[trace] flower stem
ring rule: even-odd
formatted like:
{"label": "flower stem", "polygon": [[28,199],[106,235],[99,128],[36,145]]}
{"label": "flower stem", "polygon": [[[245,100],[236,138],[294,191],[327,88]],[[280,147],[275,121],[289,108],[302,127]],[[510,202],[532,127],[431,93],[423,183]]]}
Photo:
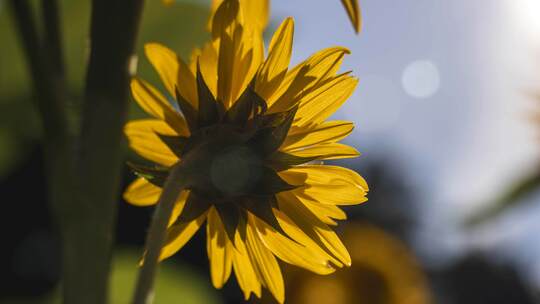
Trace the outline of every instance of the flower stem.
{"label": "flower stem", "polygon": [[158,265],[158,261],[166,235],[167,226],[172,213],[173,208],[181,191],[186,187],[183,168],[179,162],[172,169],[164,184],[163,190],[159,199],[151,222],[146,241],[146,250],[143,264],[140,269],[133,299],[133,304],[148,304],[153,302],[153,287]]}

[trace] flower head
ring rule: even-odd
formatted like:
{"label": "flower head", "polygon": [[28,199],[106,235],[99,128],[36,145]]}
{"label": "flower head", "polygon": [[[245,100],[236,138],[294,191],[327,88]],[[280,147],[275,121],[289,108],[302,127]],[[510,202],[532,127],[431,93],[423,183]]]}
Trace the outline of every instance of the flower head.
{"label": "flower head", "polygon": [[347,216],[338,206],[364,203],[368,188],[362,177],[348,169],[320,164],[321,160],[355,157],[359,154],[354,148],[338,143],[352,131],[353,123],[344,121],[325,121],[352,93],[358,82],[349,72],[337,73],[347,49],[336,47],[319,51],[292,69],[288,68],[292,50],[293,21],[290,17],[282,23],[272,38],[266,58],[260,28],[246,23],[238,0],[225,0],[217,10],[212,21],[212,41],[194,53],[188,66],[174,52],[159,44],[146,44],[145,51],[162,80],[170,98],[178,107],[173,107],[165,96],[145,81],[135,78],[131,85],[133,96],[140,106],[154,118],[129,122],[125,128],[131,149],[155,164],[151,166],[131,165],[139,178],[130,185],[123,196],[133,205],[146,206],[155,204],[171,167],[179,163],[187,170],[186,187],[179,197],[169,223],[166,243],[162,249],[160,259],[165,259],[181,249],[206,221],[207,246],[212,282],[219,289],[229,279],[232,268],[247,300],[252,292],[260,298],[262,285],[268,289],[280,303],[285,299],[282,275],[276,258],[321,274],[331,274],[335,268],[350,265],[351,259],[345,247],[330,227]]}

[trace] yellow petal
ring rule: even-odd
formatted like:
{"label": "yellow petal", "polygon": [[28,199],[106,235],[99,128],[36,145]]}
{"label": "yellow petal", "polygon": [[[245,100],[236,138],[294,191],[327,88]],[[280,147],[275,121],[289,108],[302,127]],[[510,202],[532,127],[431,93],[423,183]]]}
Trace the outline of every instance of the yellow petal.
{"label": "yellow petal", "polygon": [[243,28],[240,23],[239,19],[240,17],[239,4],[237,0],[225,1],[218,7],[213,19],[212,30],[212,35],[215,39],[219,39],[218,75],[221,75],[218,79],[217,88],[218,93],[217,96],[225,105],[231,102],[231,95],[233,83],[233,78],[238,75],[233,75],[235,64],[238,60],[236,47],[240,45]]}
{"label": "yellow petal", "polygon": [[228,279],[231,273],[233,253],[233,247],[227,236],[223,225],[216,210],[212,207],[208,213],[207,234],[207,250],[210,263],[210,267],[212,282],[215,288],[221,288]]}
{"label": "yellow petal", "polygon": [[182,212],[188,197],[189,193],[189,191],[185,190],[180,193],[180,194],[173,208],[173,210],[171,216],[169,220],[169,224],[168,225],[169,227],[174,224],[178,217],[181,213]]}
{"label": "yellow petal", "polygon": [[206,219],[207,213],[204,213],[196,219],[190,222],[170,226],[167,231],[167,235],[165,243],[161,251],[159,259],[160,261],[167,258],[171,256],[180,250],[193,236],[199,229]]}
{"label": "yellow petal", "polygon": [[323,222],[328,225],[338,225],[333,219],[341,220],[345,220],[347,217],[345,212],[336,205],[322,204],[314,200],[308,199],[310,198],[303,196],[305,197],[298,197],[301,202],[318,218]]}
{"label": "yellow petal", "polygon": [[352,131],[354,127],[353,122],[343,121],[327,121],[313,127],[305,128],[291,129],[288,134],[287,137],[282,145],[280,150],[284,151],[293,150],[298,148],[311,146],[317,144],[321,144],[337,142],[349,135]]}
{"label": "yellow petal", "polygon": [[361,26],[361,20],[360,9],[358,4],[358,0],[341,0],[342,3],[345,8],[349,18],[357,34],[360,30]]}
{"label": "yellow petal", "polygon": [[276,195],[278,201],[279,209],[290,217],[293,222],[306,234],[320,246],[327,249],[326,250],[344,264],[350,266],[351,262],[350,256],[347,250],[341,241],[337,236],[334,231],[321,221],[308,209],[302,204],[294,194],[289,191],[287,192],[282,192]]}
{"label": "yellow petal", "polygon": [[175,111],[171,105],[160,92],[142,79],[134,78],[131,82],[131,90],[134,98],[144,111],[153,116],[166,122],[179,134],[185,135],[189,134],[187,125],[183,117],[176,111]]}
{"label": "yellow petal", "polygon": [[308,124],[318,124],[324,121],[338,109],[353,93],[358,83],[357,79],[346,74],[343,74],[332,78],[319,85],[310,92],[301,98],[298,110],[295,117],[294,126],[304,126]]}
{"label": "yellow petal", "polygon": [[256,232],[256,228],[249,224],[248,223],[246,230],[246,242],[248,254],[257,274],[263,285],[267,287],[272,294],[279,303],[284,303],[284,285],[281,271],[276,259],[270,250],[263,245]]}
{"label": "yellow petal", "polygon": [[160,44],[156,43],[149,43],[145,45],[145,52],[150,61],[158,73],[164,85],[171,97],[175,97],[177,88],[183,98],[192,104],[196,109],[197,101],[197,95],[195,79],[195,75],[186,64],[175,52]]}
{"label": "yellow petal", "polygon": [[[269,18],[269,9],[270,5],[269,0],[240,0],[240,5],[242,12],[246,19],[246,23],[251,25],[262,31],[267,26]],[[209,25],[209,29],[211,26],[211,21],[216,11],[223,0],[213,0],[211,7],[211,15]]]}
{"label": "yellow petal", "polygon": [[294,29],[294,23],[293,19],[289,17],[284,21],[276,31],[271,40],[268,57],[260,69],[256,79],[255,90],[263,99],[268,100],[281,83],[286,74],[289,64],[292,52],[292,48]]}
{"label": "yellow petal", "polygon": [[[198,102],[196,82],[195,75],[189,66],[180,58],[178,58],[179,67],[178,68],[178,82],[177,87],[178,91],[182,97],[192,105],[194,109],[198,109]],[[176,93],[173,95],[171,96],[176,96]]]}
{"label": "yellow petal", "polygon": [[238,231],[235,235],[235,245],[233,257],[233,266],[236,278],[240,287],[244,293],[244,297],[246,301],[249,299],[251,293],[253,292],[257,297],[261,298],[261,284],[257,275],[249,258],[244,240],[241,239],[240,234]]}
{"label": "yellow petal", "polygon": [[241,0],[241,7],[244,15],[246,19],[246,23],[253,24],[262,30],[267,26],[269,19],[269,9],[270,5],[269,0],[259,0],[255,1],[251,0]]}
{"label": "yellow petal", "polygon": [[[324,245],[319,241],[315,241],[318,239],[313,239],[307,234],[303,231],[284,213],[279,210],[275,209],[273,211],[280,226],[293,240],[309,249],[311,251],[318,255],[325,257],[325,259],[331,262],[333,266],[339,267],[343,267],[343,263],[327,252]],[[278,198],[278,200],[283,198]]]}
{"label": "yellow petal", "polygon": [[305,187],[300,187],[290,191],[296,195],[306,195],[323,204],[338,205],[352,205],[361,203],[367,201],[366,195],[368,190],[367,184],[363,178],[354,171],[339,166],[319,165],[307,165],[294,167],[279,173],[280,177],[291,184],[305,184]]}
{"label": "yellow petal", "polygon": [[157,134],[168,135],[180,135],[167,124],[160,120],[146,119],[128,122],[124,128],[124,132],[128,140],[129,145],[136,153],[149,160],[167,167],[176,163],[179,159],[158,136]]}
{"label": "yellow petal", "polygon": [[298,266],[319,274],[330,274],[336,270],[332,267],[331,267],[325,255],[318,254],[318,252],[294,242],[276,231],[270,226],[256,217],[251,215],[250,215],[248,220],[251,225],[256,228],[257,233],[265,246],[272,251],[272,253],[287,263]]}
{"label": "yellow petal", "polygon": [[173,51],[166,47],[158,43],[147,43],[144,47],[145,52],[147,57],[159,75],[165,87],[171,96],[176,96],[175,89],[178,77],[178,72],[179,66],[177,54]]}
{"label": "yellow petal", "polygon": [[343,47],[331,47],[317,52],[301,63],[296,66],[287,73],[280,86],[267,101],[271,112],[280,112],[288,109],[298,102],[305,92],[309,92],[313,86],[335,76],[340,67],[345,55],[351,52]]}
{"label": "yellow petal", "polygon": [[343,144],[337,143],[330,143],[324,144],[316,145],[304,148],[300,148],[293,150],[288,150],[287,153],[297,156],[310,158],[315,157],[319,160],[341,159],[346,158],[351,158],[359,156],[361,154],[354,148]]}
{"label": "yellow petal", "polygon": [[219,41],[218,71],[217,88],[217,99],[221,101],[227,110],[237,99],[247,86],[253,77],[259,65],[261,33],[243,25],[245,25],[242,14],[237,0],[229,0],[220,5],[213,19],[212,32],[213,38]]}
{"label": "yellow petal", "polygon": [[138,206],[148,206],[156,204],[158,200],[162,190],[161,188],[154,185],[147,181],[145,178],[139,177],[129,185],[123,195],[124,199],[131,204]]}
{"label": "yellow petal", "polygon": [[208,87],[214,96],[217,96],[217,91],[218,73],[217,69],[218,63],[218,55],[216,47],[213,43],[207,43],[202,49],[199,57],[198,58],[202,74],[205,81]]}
{"label": "yellow petal", "polygon": [[236,57],[238,60],[234,66],[232,87],[231,94],[231,102],[224,104],[228,108],[237,100],[247,87],[255,75],[264,58],[264,44],[261,33],[249,31],[244,28],[242,40],[238,48]]}

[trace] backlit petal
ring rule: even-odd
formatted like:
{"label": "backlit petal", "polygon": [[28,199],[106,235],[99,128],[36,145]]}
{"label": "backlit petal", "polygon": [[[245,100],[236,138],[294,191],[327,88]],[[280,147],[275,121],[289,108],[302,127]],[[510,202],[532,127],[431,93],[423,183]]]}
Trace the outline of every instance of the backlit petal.
{"label": "backlit petal", "polygon": [[142,79],[134,78],[131,82],[131,90],[134,98],[144,111],[156,118],[160,119],[168,123],[178,134],[185,135],[189,134],[186,122],[179,112],[176,111],[162,94],[152,86],[143,80]]}
{"label": "backlit petal", "polygon": [[267,59],[261,67],[257,76],[255,90],[263,99],[268,100],[281,83],[287,72],[292,52],[292,46],[294,30],[294,22],[292,18],[287,18],[276,31],[272,38]]}
{"label": "backlit petal", "polygon": [[267,287],[272,294],[279,303],[284,303],[284,285],[281,271],[276,259],[270,250],[263,245],[256,231],[256,228],[249,224],[248,223],[246,231],[246,237],[247,251],[256,273],[264,286]]}
{"label": "backlit petal", "polygon": [[341,0],[342,3],[346,10],[348,16],[357,34],[360,31],[361,27],[361,18],[360,9],[358,4],[358,0]]}
{"label": "backlit petal", "polygon": [[124,128],[124,132],[128,140],[129,145],[136,153],[149,160],[168,167],[174,164],[178,161],[178,157],[168,148],[158,136],[157,133],[165,135],[179,135],[169,125],[162,121],[158,120],[147,119],[145,120],[139,120],[128,122]]}
{"label": "backlit petal", "polygon": [[347,74],[343,74],[332,78],[317,86],[307,94],[301,98],[294,122],[294,126],[303,126],[309,124],[318,124],[324,121],[338,109],[353,93],[358,83],[357,79]]}
{"label": "backlit petal", "polygon": [[298,243],[304,246],[310,250],[318,255],[323,256],[333,265],[337,267],[343,267],[343,263],[341,262],[326,250],[324,244],[313,239],[301,229],[283,212],[274,208],[274,213],[281,227],[286,232],[288,236]]}
{"label": "backlit petal", "polygon": [[159,259],[160,261],[167,258],[171,256],[180,250],[193,236],[199,229],[204,222],[206,218],[206,213],[205,213],[193,221],[186,223],[179,224],[170,226],[167,231],[167,235],[166,239],[165,244],[162,249]]}
{"label": "backlit petal", "polygon": [[[269,11],[270,5],[269,0],[240,0],[242,12],[246,19],[246,23],[262,31],[267,26],[269,18]],[[210,21],[211,19],[212,21],[213,15],[223,0],[212,0],[211,13]]]}
{"label": "backlit petal", "polygon": [[212,281],[215,288],[221,288],[228,279],[231,273],[233,256],[233,247],[227,236],[223,225],[215,208],[211,208],[208,214],[207,233],[207,250],[210,263],[210,269]]}
{"label": "backlit petal", "polygon": [[162,189],[148,182],[145,178],[139,177],[129,185],[123,195],[124,199],[128,202],[134,205],[139,206],[148,206],[156,204],[162,191]]}
{"label": "backlit petal", "polygon": [[341,47],[331,47],[317,52],[301,63],[296,66],[287,73],[280,86],[267,101],[271,112],[278,112],[286,110],[294,105],[298,102],[305,92],[309,92],[313,86],[335,76],[340,67],[345,55],[351,53],[348,49]]}
{"label": "backlit petal", "polygon": [[300,184],[305,183],[305,186],[288,191],[300,196],[306,195],[322,204],[339,205],[352,205],[361,203],[367,200],[366,196],[368,189],[367,184],[363,178],[354,171],[339,166],[319,165],[306,165],[304,166],[298,166],[279,173],[280,177],[291,184]]}
{"label": "backlit petal", "polygon": [[337,142],[349,135],[352,131],[354,127],[353,122],[343,121],[327,121],[314,127],[294,129],[290,131],[280,149],[280,150],[285,152],[291,150],[303,147],[306,147],[318,144],[332,143]]}
{"label": "backlit petal", "polygon": [[240,287],[243,291],[245,300],[248,300],[252,291],[257,297],[261,298],[261,284],[257,275],[249,258],[245,242],[240,236],[240,233],[237,232],[235,236],[235,245],[233,257],[233,266],[236,278]]}
{"label": "backlit petal", "polygon": [[238,0],[231,0],[223,3],[217,10],[213,18],[212,33],[213,38],[219,40],[218,72],[217,87],[217,99],[223,103],[225,108],[229,108],[237,99],[247,86],[253,77],[260,63],[261,51],[260,47],[261,43],[261,33],[245,24],[239,5]]}
{"label": "backlit petal", "polygon": [[175,86],[177,85],[179,62],[176,53],[168,48],[158,43],[147,43],[144,47],[145,52],[147,57],[159,75],[165,87],[171,96],[175,96]]}
{"label": "backlit petal", "polygon": [[321,221],[307,208],[300,202],[292,192],[288,191],[277,194],[279,209],[290,217],[293,222],[306,234],[320,246],[326,249],[331,254],[344,264],[350,266],[351,262],[350,256],[347,250],[341,241],[337,236],[334,231]]}
{"label": "backlit petal", "polygon": [[217,71],[218,61],[218,55],[216,47],[213,43],[207,43],[202,49],[199,57],[198,58],[201,69],[201,72],[206,83],[213,95],[217,97],[217,89],[218,75]]}
{"label": "backlit petal", "polygon": [[322,204],[316,201],[304,196],[305,197],[298,197],[301,202],[318,218],[323,222],[328,225],[337,225],[334,219],[340,220],[344,220],[347,218],[346,214],[339,206],[326,204]]}
{"label": "backlit petal", "polygon": [[194,72],[192,72],[189,66],[180,58],[178,58],[179,67],[178,70],[178,82],[177,87],[178,91],[182,96],[186,100],[192,105],[194,109],[197,109],[198,102],[197,101],[197,90],[195,76]]}
{"label": "backlit petal", "polygon": [[185,206],[189,193],[190,192],[186,190],[181,192],[173,208],[173,209],[169,222],[168,226],[170,226],[174,224],[183,210]]}
{"label": "backlit petal", "polygon": [[264,245],[274,254],[282,260],[290,264],[298,266],[319,274],[328,274],[334,272],[334,268],[330,266],[329,262],[326,258],[326,255],[322,255],[315,251],[310,250],[310,248],[296,243],[279,233],[263,221],[254,216],[250,216],[249,221],[253,227],[255,227],[258,234]]}
{"label": "backlit petal", "polygon": [[316,145],[309,147],[292,150],[287,151],[287,153],[295,156],[310,158],[313,158],[319,160],[342,159],[345,158],[351,158],[359,156],[361,154],[354,148],[343,144],[337,143],[330,143],[324,144]]}

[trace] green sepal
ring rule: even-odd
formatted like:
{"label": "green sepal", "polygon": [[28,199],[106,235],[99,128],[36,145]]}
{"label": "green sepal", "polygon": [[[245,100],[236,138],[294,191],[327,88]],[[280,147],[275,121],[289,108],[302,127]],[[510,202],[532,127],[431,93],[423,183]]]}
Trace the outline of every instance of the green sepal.
{"label": "green sepal", "polygon": [[191,190],[186,201],[186,202],[182,211],[174,223],[188,223],[195,220],[210,208],[211,204],[206,200],[200,198]]}
{"label": "green sepal", "polygon": [[234,243],[234,238],[241,216],[242,209],[241,211],[234,203],[223,203],[219,204],[214,204],[217,210],[223,224],[228,237],[230,241]]}
{"label": "green sepal", "polygon": [[244,128],[251,117],[262,115],[266,112],[267,108],[266,101],[255,92],[253,87],[254,79],[246,88],[239,98],[225,114],[224,122],[228,123],[232,123],[240,126]]}
{"label": "green sepal", "polygon": [[239,222],[238,223],[237,230],[240,236],[241,240],[246,240],[247,218],[247,212],[245,209],[241,209],[240,212]]}
{"label": "green sepal", "polygon": [[277,208],[277,202],[275,196],[271,195],[264,197],[246,197],[241,200],[240,203],[241,206],[261,220],[270,226],[279,233],[295,242],[295,240],[292,240],[279,224],[271,208]]}
{"label": "green sepal", "polygon": [[272,168],[265,166],[261,166],[259,170],[261,173],[257,181],[253,185],[249,194],[249,195],[254,196],[264,196],[273,195],[280,192],[292,190],[298,187],[297,186],[291,185],[282,179]]}
{"label": "green sepal", "polygon": [[176,94],[176,100],[179,107],[188,125],[188,127],[191,133],[192,133],[198,129],[197,119],[197,111],[190,102],[187,101],[180,93],[177,87],[175,88]]}
{"label": "green sepal", "polygon": [[256,150],[264,156],[267,156],[278,150],[283,143],[293,122],[298,107],[294,107],[290,111],[263,116],[264,119],[262,128],[257,132],[249,142],[249,145],[255,147]]}
{"label": "green sepal", "polygon": [[305,164],[309,162],[313,161],[319,158],[321,156],[305,157],[297,156],[284,152],[280,151],[276,151],[271,155],[267,159],[268,164],[273,168],[278,171],[282,171],[295,166]]}
{"label": "green sepal", "polygon": [[131,162],[127,162],[127,164],[135,174],[146,179],[151,183],[159,187],[163,187],[163,185],[169,173],[169,169],[164,167],[152,166],[154,167],[136,164]]}
{"label": "green sepal", "polygon": [[179,136],[164,135],[162,134],[156,133],[160,139],[178,158],[181,158],[188,139],[187,137]]}
{"label": "green sepal", "polygon": [[201,128],[217,123],[219,119],[218,103],[210,90],[207,85],[202,75],[199,62],[197,62],[197,73],[196,77],[198,97],[199,104],[198,105],[198,114],[197,119],[198,123],[198,127]]}

